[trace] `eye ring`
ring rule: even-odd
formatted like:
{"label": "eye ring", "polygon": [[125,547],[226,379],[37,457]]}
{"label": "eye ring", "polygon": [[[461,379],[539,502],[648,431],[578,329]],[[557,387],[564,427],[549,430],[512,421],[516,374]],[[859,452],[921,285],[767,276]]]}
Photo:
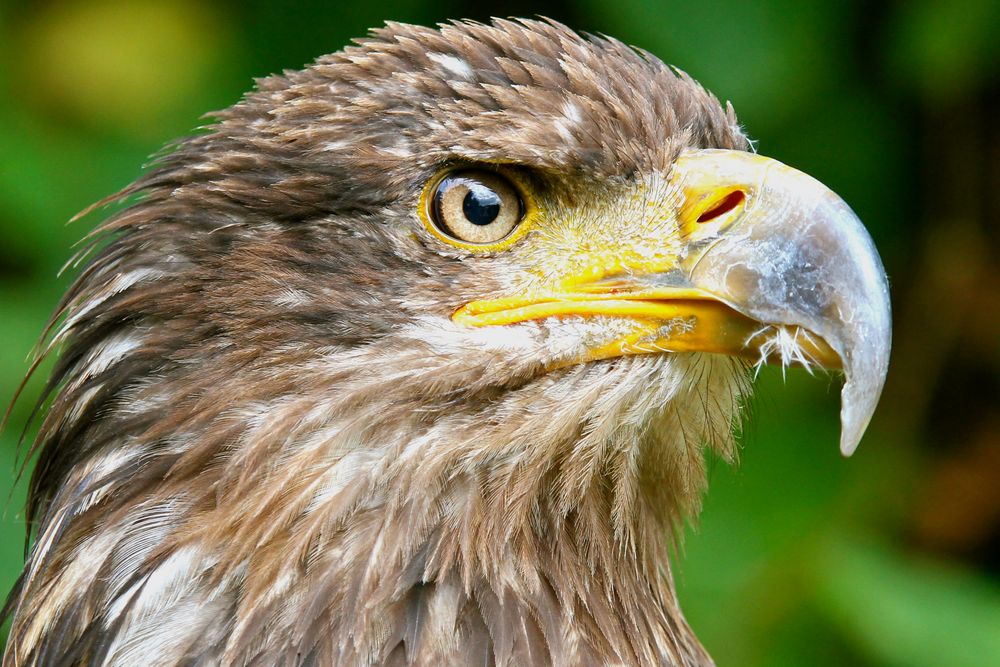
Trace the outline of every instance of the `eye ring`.
{"label": "eye ring", "polygon": [[531,198],[526,195],[523,179],[508,169],[466,167],[444,170],[429,181],[420,198],[419,215],[428,230],[435,236],[450,245],[476,252],[493,252],[507,248],[527,231],[525,223],[532,217],[534,206]]}

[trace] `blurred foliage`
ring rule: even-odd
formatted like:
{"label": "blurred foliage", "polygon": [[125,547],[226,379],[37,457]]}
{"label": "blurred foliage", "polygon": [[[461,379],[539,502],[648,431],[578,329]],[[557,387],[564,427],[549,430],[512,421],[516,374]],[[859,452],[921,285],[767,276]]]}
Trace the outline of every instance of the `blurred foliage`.
{"label": "blurred foliage", "polygon": [[[74,2],[0,2],[0,306],[0,404],[12,396],[27,368],[33,343],[67,283],[55,274],[92,221],[65,226],[77,211],[134,180],[150,153],[201,123],[200,114],[235,102],[254,77],[301,65],[388,19],[429,24],[449,18],[546,14],[582,30],[614,35],[684,69],[725,100],[731,100],[762,152],[806,170],[838,191],[869,225],[893,282],[895,354],[882,404],[859,454],[847,462],[836,453],[838,386],[836,380],[763,372],[744,438],[744,461],[734,469],[716,461],[704,512],[678,551],[675,574],[685,609],[696,630],[721,665],[1000,665],[1000,342],[1000,221],[992,198],[1000,182],[1000,42],[1000,4],[994,0],[870,2],[584,0],[463,4],[457,0],[392,0],[376,3],[155,0],[82,0]],[[16,481],[18,437],[45,374],[44,366],[28,386],[0,440],[0,472],[11,491],[0,526],[0,588],[9,588],[22,564],[24,480]]]}

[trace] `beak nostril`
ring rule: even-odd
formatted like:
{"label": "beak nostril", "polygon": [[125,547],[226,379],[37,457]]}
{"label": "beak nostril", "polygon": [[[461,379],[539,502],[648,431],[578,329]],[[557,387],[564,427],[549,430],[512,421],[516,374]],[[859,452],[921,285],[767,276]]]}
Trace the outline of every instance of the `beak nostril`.
{"label": "beak nostril", "polygon": [[734,190],[728,194],[700,215],[697,219],[698,224],[710,221],[727,213],[739,206],[745,199],[745,193],[741,190]]}

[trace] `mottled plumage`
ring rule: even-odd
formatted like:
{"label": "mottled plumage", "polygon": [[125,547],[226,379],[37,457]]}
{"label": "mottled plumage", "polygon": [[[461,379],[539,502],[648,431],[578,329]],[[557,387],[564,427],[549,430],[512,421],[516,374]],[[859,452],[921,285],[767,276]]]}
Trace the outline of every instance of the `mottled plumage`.
{"label": "mottled plumage", "polygon": [[[614,40],[580,36],[551,21],[445,24],[439,30],[392,24],[301,71],[265,78],[241,102],[215,115],[216,122],[165,152],[148,174],[109,200],[130,202],[97,230],[78,259],[83,268],[50,326],[48,349],[61,349],[47,392],[53,398],[38,436],[29,510],[35,541],[7,610],[15,617],[3,665],[343,665],[710,664],[678,608],[667,560],[673,530],[696,510],[705,482],[703,451],[734,456],[733,429],[749,384],[744,360],[698,352],[620,357],[572,365],[581,347],[601,340],[615,319],[549,318],[504,329],[461,327],[450,316],[471,301],[545,285],[589,243],[622,243],[621,218],[647,215],[635,192],[663,193],[676,156],[689,148],[749,148],[732,112],[684,74]],[[423,187],[444,165],[507,164],[529,182],[552,223],[507,253],[471,254],[441,243],[425,230],[415,213]],[[676,224],[650,219],[643,234],[677,235]]]}

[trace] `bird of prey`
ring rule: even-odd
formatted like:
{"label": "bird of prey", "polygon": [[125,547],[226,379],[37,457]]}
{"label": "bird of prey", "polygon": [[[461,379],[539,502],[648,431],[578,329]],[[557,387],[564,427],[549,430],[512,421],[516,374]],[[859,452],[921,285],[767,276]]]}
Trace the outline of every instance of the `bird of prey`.
{"label": "bird of prey", "polygon": [[802,172],[755,154],[734,113],[683,72],[610,38],[582,36],[553,21],[497,20],[490,23],[452,22],[434,29],[392,23],[304,69],[266,78],[201,132],[176,144],[139,180],[108,200],[126,202],[88,238],[77,277],[50,324],[48,349],[59,349],[39,434],[27,514],[34,542],[6,610],[14,618],[3,666],[68,665],[702,665],[712,663],[679,610],[668,564],[672,534],[698,510],[709,449],[729,460],[755,363],[844,369],[841,448],[849,454],[860,440],[882,389],[890,343],[888,290],[880,260],[865,229],[843,201]]}

